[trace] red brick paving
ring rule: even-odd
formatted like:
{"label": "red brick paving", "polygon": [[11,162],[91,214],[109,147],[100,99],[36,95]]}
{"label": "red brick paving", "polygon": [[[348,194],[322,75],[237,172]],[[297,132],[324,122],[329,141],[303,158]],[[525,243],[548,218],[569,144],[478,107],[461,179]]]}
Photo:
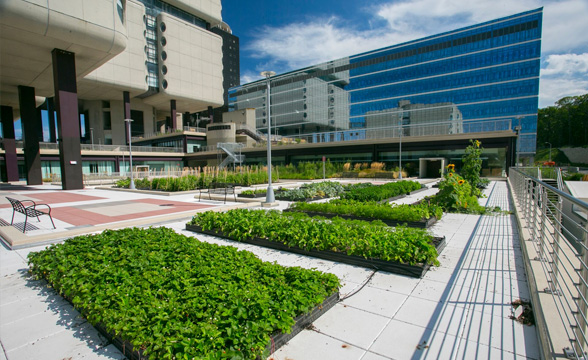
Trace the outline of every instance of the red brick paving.
{"label": "red brick paving", "polygon": [[[152,199],[138,199],[131,202],[160,205],[162,208],[161,210],[149,211],[117,216],[107,216],[75,207],[61,207],[52,209],[52,216],[73,226],[92,225],[96,225],[128,220],[136,219],[160,215],[172,214],[185,211],[196,210],[214,207],[213,205],[196,204],[166,200]],[[108,206],[108,203],[104,203],[104,206]]]}
{"label": "red brick paving", "polygon": [[[106,198],[73,193],[63,192],[47,192],[43,193],[25,194],[26,199],[33,200],[38,203],[43,203],[51,205],[55,204],[71,202],[102,200]],[[23,200],[23,194],[19,194],[10,194],[9,197],[15,197]],[[10,202],[5,204],[0,204],[0,208],[11,208]]]}

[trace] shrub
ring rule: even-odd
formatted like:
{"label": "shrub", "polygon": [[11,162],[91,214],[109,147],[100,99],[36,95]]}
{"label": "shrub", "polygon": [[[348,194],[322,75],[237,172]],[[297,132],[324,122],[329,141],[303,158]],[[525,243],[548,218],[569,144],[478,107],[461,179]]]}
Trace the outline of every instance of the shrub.
{"label": "shrub", "polygon": [[479,196],[481,192],[479,188],[483,187],[484,183],[480,180],[480,175],[482,167],[482,161],[481,156],[483,149],[481,146],[481,142],[477,140],[470,140],[471,144],[466,148],[464,156],[462,158],[463,165],[461,171],[463,178],[471,185],[470,190],[470,195]]}

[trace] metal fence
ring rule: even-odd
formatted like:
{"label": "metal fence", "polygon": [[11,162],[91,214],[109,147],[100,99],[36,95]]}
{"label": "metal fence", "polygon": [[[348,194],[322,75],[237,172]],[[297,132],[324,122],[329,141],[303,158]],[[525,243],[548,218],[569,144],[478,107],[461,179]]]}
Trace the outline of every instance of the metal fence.
{"label": "metal fence", "polygon": [[552,344],[553,351],[573,359],[587,359],[588,339],[588,204],[556,188],[563,185],[560,169],[548,170],[554,172],[547,175],[539,168],[512,168],[510,172],[510,180],[523,223],[524,230],[527,230],[537,256],[528,265],[542,274],[533,276],[537,284],[537,291],[552,296],[547,298],[556,310],[549,314],[543,313],[546,324],[552,317],[552,325],[545,325],[550,339],[561,338],[563,334],[552,334],[560,329],[568,340],[565,344]]}
{"label": "metal fence", "polygon": [[[129,153],[129,146],[123,145],[114,145],[92,144],[81,144],[81,150],[97,151],[120,152]],[[163,147],[141,146],[132,146],[132,152],[148,152],[153,153],[153,152],[176,153],[183,153],[183,149],[180,147]],[[59,144],[55,143],[39,142],[39,149],[48,149],[59,150]],[[16,148],[24,148],[24,144],[23,141],[16,141]]]}

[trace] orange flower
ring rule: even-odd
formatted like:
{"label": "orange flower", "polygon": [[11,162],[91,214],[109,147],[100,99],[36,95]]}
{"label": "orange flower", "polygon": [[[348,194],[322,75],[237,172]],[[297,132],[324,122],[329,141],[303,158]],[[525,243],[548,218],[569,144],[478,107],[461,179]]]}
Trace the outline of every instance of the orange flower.
{"label": "orange flower", "polygon": [[467,202],[464,203],[464,208],[467,208]]}
{"label": "orange flower", "polygon": [[448,176],[451,177],[453,176],[453,173],[448,173]]}
{"label": "orange flower", "polygon": [[455,165],[454,164],[451,164],[447,165],[447,168],[450,169],[454,169],[455,167]]}
{"label": "orange flower", "polygon": [[459,180],[458,183],[460,185],[461,185],[466,181],[463,180]]}

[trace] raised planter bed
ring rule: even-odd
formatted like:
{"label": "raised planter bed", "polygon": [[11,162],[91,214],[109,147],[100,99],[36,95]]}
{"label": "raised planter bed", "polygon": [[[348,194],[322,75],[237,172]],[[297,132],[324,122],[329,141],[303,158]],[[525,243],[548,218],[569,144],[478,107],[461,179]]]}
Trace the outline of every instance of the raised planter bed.
{"label": "raised planter bed", "polygon": [[[340,295],[338,291],[323,301],[323,303],[316,306],[308,313],[300,315],[295,318],[295,323],[292,327],[290,333],[277,332],[271,336],[264,355],[268,356],[272,354],[280,348],[315,321],[335,305],[339,302]],[[108,332],[104,326],[99,324],[94,326],[100,333],[108,339],[130,360],[149,360],[148,356],[143,355],[143,349],[135,350],[130,342],[123,340],[120,336],[116,336],[113,332]]]}
{"label": "raised planter bed", "polygon": [[[377,259],[367,259],[363,257],[337,252],[325,250],[326,251],[307,250],[294,246],[290,247],[284,244],[256,237],[254,238],[247,238],[240,242],[266,247],[277,250],[285,251],[312,257],[375,269],[380,271],[384,271],[407,276],[419,278],[423,276],[430,267],[430,264],[409,265],[396,262]],[[204,230],[199,226],[186,224],[186,230],[223,238],[235,241],[240,241],[235,238],[219,232]],[[439,255],[446,244],[446,237],[433,237],[433,244],[437,250]]]}
{"label": "raised planter bed", "polygon": [[372,221],[379,220],[383,222],[389,226],[396,226],[405,225],[409,227],[422,228],[427,228],[431,226],[437,222],[437,217],[432,217],[425,220],[416,222],[410,221],[403,221],[387,219],[381,219],[371,218],[359,217],[352,215],[348,215],[327,213],[307,211],[300,211],[294,210],[286,209],[282,212],[302,212],[312,217],[317,216],[321,216],[327,218],[339,217],[344,219],[353,220]]}
{"label": "raised planter bed", "polygon": [[293,200],[286,197],[280,196],[277,193],[275,197],[276,200],[287,201],[301,201],[306,202],[320,200],[329,198],[330,197],[320,196],[319,196],[311,198],[307,198],[300,200]]}
{"label": "raised planter bed", "polygon": [[401,199],[409,195],[417,194],[418,193],[427,190],[427,187],[423,185],[421,185],[423,186],[419,189],[413,191],[406,194],[404,194],[393,197],[379,201],[379,203],[385,203]]}

